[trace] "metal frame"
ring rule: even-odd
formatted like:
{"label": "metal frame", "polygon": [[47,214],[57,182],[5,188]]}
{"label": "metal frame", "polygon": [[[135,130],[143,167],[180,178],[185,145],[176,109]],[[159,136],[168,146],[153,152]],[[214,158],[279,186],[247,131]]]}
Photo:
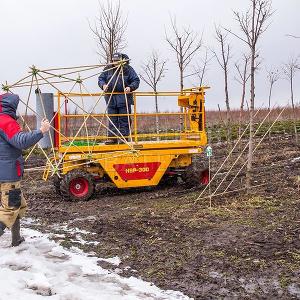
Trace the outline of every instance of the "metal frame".
{"label": "metal frame", "polygon": [[[154,140],[150,142],[141,140],[149,137],[156,138],[169,138],[167,147],[172,147],[172,143],[175,148],[178,148],[178,142],[174,138],[180,138],[183,147],[188,147],[203,146],[207,144],[205,129],[198,131],[188,126],[188,120],[191,120],[192,115],[197,118],[201,118],[201,123],[205,124],[204,96],[206,87],[185,90],[182,92],[160,92],[156,93],[152,92],[133,92],[134,106],[133,113],[129,114],[118,114],[118,116],[129,116],[133,118],[133,122],[132,135],[134,144],[143,144],[147,148],[154,148],[150,144],[156,144],[155,148],[166,148],[166,140]],[[198,112],[194,112],[186,107],[184,107],[184,112],[180,112],[138,113],[136,109],[137,100],[140,98],[152,96],[168,96],[166,97],[175,96],[180,98],[189,97],[191,94],[196,95],[202,95],[201,103],[202,107],[202,111]],[[139,125],[138,118],[143,116],[147,117],[164,116],[184,116],[184,127],[181,132],[173,133],[138,133],[138,129]],[[78,147],[69,146],[67,147],[62,144],[71,139],[72,141],[72,136],[67,136],[64,138],[59,134],[57,149],[59,153],[64,153],[68,147],[67,152],[78,152]],[[113,145],[109,146],[102,144],[93,147],[93,152],[102,152],[129,148],[125,145]],[[83,118],[87,116],[84,114],[71,114],[63,115],[59,110],[57,114],[58,124],[57,132],[61,132],[61,125],[62,119]],[[107,136],[91,136],[87,137],[77,136],[74,141],[80,141],[87,139],[101,141],[107,140]],[[81,94],[77,93],[68,93],[68,97],[98,97],[102,95],[99,93],[88,94],[86,93]],[[91,114],[90,117],[93,118],[116,116],[115,114],[103,114]],[[65,93],[57,93],[58,107],[61,107],[61,98]],[[87,146],[81,146],[83,151],[88,151]],[[194,143],[185,142],[192,139],[197,141]],[[121,93],[108,93],[103,95],[119,94]]]}
{"label": "metal frame", "polygon": [[[192,164],[192,156],[201,154],[207,144],[207,138],[205,130],[205,88],[201,87],[185,90],[181,92],[162,92],[158,93],[148,92],[139,92],[133,93],[134,103],[133,113],[129,115],[133,118],[132,137],[132,142],[122,144],[106,145],[98,142],[105,140],[107,136],[87,136],[65,137],[59,136],[56,151],[57,158],[60,159],[59,174],[63,175],[75,169],[82,169],[101,178],[106,174],[118,188],[124,188],[157,185],[163,176],[169,168],[185,168]],[[181,132],[173,133],[138,133],[139,123],[137,118],[145,116],[184,116],[183,128]],[[150,96],[174,96],[178,97],[178,106],[183,107],[183,112],[165,113],[138,113],[136,107],[137,101],[144,97]],[[62,119],[81,118],[85,118],[89,115],[81,114],[75,114],[63,115],[60,109],[57,113],[57,131],[61,133]],[[83,145],[81,146],[64,143],[71,140],[81,141],[86,139],[98,141],[97,145]],[[68,98],[77,97],[98,97],[104,94],[97,93],[91,94],[68,93]],[[61,97],[64,97],[64,93],[59,92],[57,96],[58,106],[61,109]],[[104,117],[108,114],[91,114],[90,117],[94,119],[98,117]],[[148,141],[143,139],[151,137],[154,138],[168,138],[165,140],[154,140]],[[47,179],[49,175],[50,165],[44,174],[44,179]]]}

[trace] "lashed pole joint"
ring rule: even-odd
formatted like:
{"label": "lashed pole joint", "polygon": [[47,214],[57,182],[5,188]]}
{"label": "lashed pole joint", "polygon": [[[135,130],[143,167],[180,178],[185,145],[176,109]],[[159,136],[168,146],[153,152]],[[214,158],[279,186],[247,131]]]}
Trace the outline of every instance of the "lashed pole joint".
{"label": "lashed pole joint", "polygon": [[35,76],[41,71],[38,69],[33,65],[34,66],[30,67],[31,72],[30,73],[34,76]]}
{"label": "lashed pole joint", "polygon": [[2,84],[2,90],[6,92],[10,92],[9,91],[11,87],[9,85],[5,84],[6,85]]}

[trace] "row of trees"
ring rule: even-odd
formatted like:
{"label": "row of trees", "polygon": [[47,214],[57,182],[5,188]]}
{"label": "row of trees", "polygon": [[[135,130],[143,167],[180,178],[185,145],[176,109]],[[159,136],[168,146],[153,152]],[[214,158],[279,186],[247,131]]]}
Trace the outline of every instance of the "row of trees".
{"label": "row of trees", "polygon": [[[205,55],[200,64],[193,64],[193,72],[189,74],[188,72],[195,57],[204,46],[202,36],[189,27],[178,28],[175,18],[171,19],[171,31],[166,33],[165,40],[175,55],[179,73],[180,90],[184,90],[184,82],[185,78],[196,75],[199,80],[199,84],[203,85],[207,69],[211,60],[215,57],[224,75],[224,93],[225,97],[227,136],[230,137],[230,125],[231,121],[230,112],[229,76],[231,55],[231,46],[228,40],[229,35],[246,45],[247,52],[242,54],[242,59],[235,63],[236,76],[235,80],[241,85],[240,122],[246,103],[249,114],[250,130],[246,186],[250,188],[253,157],[255,98],[256,75],[262,63],[259,57],[258,45],[264,33],[268,29],[273,12],[272,7],[272,0],[249,0],[249,9],[245,12],[233,11],[234,17],[241,32],[235,32],[228,28],[222,26],[216,27],[215,34],[218,45],[218,49],[209,49],[205,46]],[[102,62],[110,62],[113,53],[124,49],[126,45],[125,33],[127,25],[127,19],[123,17],[121,9],[120,2],[115,5],[108,1],[106,5],[100,4],[100,15],[96,20],[95,25],[90,27],[94,34],[98,45],[98,52]],[[291,104],[294,112],[294,125],[296,141],[298,144],[294,95],[294,77],[299,68],[298,58],[293,58],[279,69],[268,70],[269,92],[268,107],[271,111],[271,100],[274,86],[283,76],[290,81]],[[159,83],[165,75],[167,60],[161,58],[157,51],[153,51],[150,57],[142,66],[141,78],[153,91],[157,93]],[[250,96],[249,103],[246,99],[246,92],[250,80]],[[157,113],[159,109],[156,96],[155,101]],[[156,122],[157,132],[159,129],[157,117]]]}

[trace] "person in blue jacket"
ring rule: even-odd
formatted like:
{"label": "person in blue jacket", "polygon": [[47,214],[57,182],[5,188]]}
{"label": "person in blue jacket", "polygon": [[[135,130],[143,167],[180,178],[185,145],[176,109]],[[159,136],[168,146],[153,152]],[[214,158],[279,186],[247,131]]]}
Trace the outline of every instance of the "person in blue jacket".
{"label": "person in blue jacket", "polygon": [[[107,104],[107,111],[108,115],[113,114],[117,115],[120,114],[131,114],[131,105],[133,105],[133,97],[131,93],[139,88],[140,80],[135,70],[129,65],[129,58],[126,54],[118,53],[114,53],[112,59],[113,64],[110,64],[104,68],[98,79],[98,84],[101,89],[106,92],[124,93],[125,94],[105,95],[105,100]],[[128,116],[109,116],[110,120],[108,134],[109,139],[104,144],[115,144],[119,142],[117,138],[112,139],[112,137],[120,136],[120,132],[123,137],[128,139],[129,133],[129,120]],[[121,61],[124,61],[123,65],[119,67]],[[124,143],[121,139],[119,139],[120,143]]]}
{"label": "person in blue jacket", "polygon": [[42,138],[45,133],[49,131],[50,126],[49,122],[46,118],[42,121],[40,130],[35,130],[31,132],[23,132],[18,124],[16,112],[19,102],[19,96],[14,94],[7,93],[0,96],[0,201],[0,236],[2,236],[6,227],[11,229],[12,237],[12,246],[17,246],[25,240],[20,234],[20,220],[24,215],[27,207],[26,202],[21,191],[21,183],[24,167],[24,160],[22,156],[22,150],[30,147],[37,143]]}

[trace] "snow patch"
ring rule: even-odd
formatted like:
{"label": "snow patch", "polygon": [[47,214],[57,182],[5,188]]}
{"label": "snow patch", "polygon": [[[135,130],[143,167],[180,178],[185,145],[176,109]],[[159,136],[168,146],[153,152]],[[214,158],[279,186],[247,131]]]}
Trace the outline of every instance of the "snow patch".
{"label": "snow patch", "polygon": [[296,296],[299,300],[300,298],[300,289],[299,285],[298,285],[294,283],[292,283],[292,284],[288,286],[288,290],[290,294]]}
{"label": "snow patch", "polygon": [[184,300],[189,298],[180,292],[172,291],[165,291],[160,289],[153,284],[134,277],[124,278],[114,272],[109,271],[102,268],[97,265],[97,261],[102,260],[107,261],[116,265],[120,264],[120,259],[116,257],[109,259],[103,259],[96,257],[91,257],[76,248],[65,249],[53,241],[50,241],[46,235],[31,229],[23,229],[22,233],[25,237],[26,241],[18,247],[10,248],[10,235],[7,231],[0,239],[0,283],[1,289],[0,300],[13,300],[17,299],[28,300],[43,299],[47,296],[52,300],[89,300],[102,299],[115,300],[124,299],[128,300],[135,299],[162,299],[166,300],[171,299],[175,299]]}
{"label": "snow patch", "polygon": [[121,262],[121,259],[120,258],[116,256],[116,257],[109,258],[105,259],[101,258],[98,260],[101,261],[107,262],[116,266],[119,266]]}
{"label": "snow patch", "polygon": [[28,278],[24,280],[27,288],[33,290],[38,295],[46,296],[50,296],[52,295],[51,286],[44,273],[37,273],[35,275],[34,273],[32,278]]}
{"label": "snow patch", "polygon": [[296,158],[295,158],[291,160],[292,163],[296,163],[296,162],[300,161],[300,157]]}

